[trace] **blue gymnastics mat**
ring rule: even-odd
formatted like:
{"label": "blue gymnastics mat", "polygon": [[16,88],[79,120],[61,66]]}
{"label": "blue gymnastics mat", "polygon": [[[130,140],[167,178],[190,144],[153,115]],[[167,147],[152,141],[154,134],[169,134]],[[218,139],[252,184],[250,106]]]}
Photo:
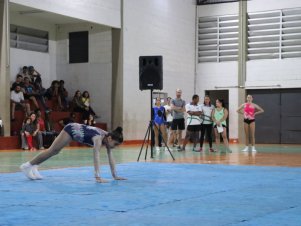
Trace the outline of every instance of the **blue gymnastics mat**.
{"label": "blue gymnastics mat", "polygon": [[[105,184],[99,184],[94,182],[92,167],[69,168],[41,171],[45,178],[40,181],[30,181],[21,173],[0,174],[0,226],[27,225],[31,226],[94,225],[173,225],[203,225],[222,226],[226,225],[249,226],[301,225],[301,168],[216,165],[208,165],[160,163],[130,163],[117,165],[118,174],[129,179],[125,181],[111,181]],[[102,175],[106,178],[110,178],[109,166],[102,166]]]}

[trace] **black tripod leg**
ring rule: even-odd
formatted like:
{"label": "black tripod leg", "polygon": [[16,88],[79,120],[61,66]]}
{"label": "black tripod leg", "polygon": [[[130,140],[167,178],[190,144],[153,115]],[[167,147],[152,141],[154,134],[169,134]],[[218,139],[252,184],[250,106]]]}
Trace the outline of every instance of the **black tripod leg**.
{"label": "black tripod leg", "polygon": [[[139,154],[137,161],[138,162],[140,158],[142,152],[146,139],[147,135],[148,136],[148,140],[147,144],[148,146],[149,138],[149,131],[150,127],[148,127],[146,132],[145,135],[141,148]],[[147,153],[147,150],[146,151]]]}
{"label": "black tripod leg", "polygon": [[163,141],[165,145],[165,148],[166,146],[173,160],[175,160],[175,159],[170,150],[163,136],[162,135],[160,128],[157,128],[159,127],[155,124],[154,123],[155,126],[158,130],[159,134],[162,138]]}
{"label": "black tripod leg", "polygon": [[151,132],[151,124],[149,124],[148,130],[148,134],[147,143],[145,155],[145,161],[147,157],[149,143],[149,139]]}

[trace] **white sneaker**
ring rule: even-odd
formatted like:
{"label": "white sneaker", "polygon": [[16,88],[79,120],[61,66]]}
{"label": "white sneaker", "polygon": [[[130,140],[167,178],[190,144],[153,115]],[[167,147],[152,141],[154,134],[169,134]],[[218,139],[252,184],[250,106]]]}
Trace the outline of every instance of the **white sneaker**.
{"label": "white sneaker", "polygon": [[252,146],[252,152],[257,152],[257,149],[256,151],[255,146]]}
{"label": "white sneaker", "polygon": [[240,151],[244,152],[248,152],[249,148],[247,145],[243,150]]}
{"label": "white sneaker", "polygon": [[43,179],[43,176],[39,173],[38,169],[38,165],[34,165],[32,168],[32,172],[36,179],[39,180]]}
{"label": "white sneaker", "polygon": [[160,147],[157,146],[156,149],[156,151],[160,151]]}
{"label": "white sneaker", "polygon": [[30,179],[33,180],[37,179],[36,178],[32,171],[33,170],[33,166],[28,162],[23,164],[20,167],[21,171]]}

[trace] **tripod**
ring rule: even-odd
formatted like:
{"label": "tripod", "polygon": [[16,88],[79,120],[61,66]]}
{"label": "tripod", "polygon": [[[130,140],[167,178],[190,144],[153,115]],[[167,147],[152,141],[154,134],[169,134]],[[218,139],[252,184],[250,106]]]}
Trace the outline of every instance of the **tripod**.
{"label": "tripod", "polygon": [[[137,161],[139,161],[144,145],[146,141],[146,136],[147,138],[147,142],[146,146],[145,159],[146,161],[147,156],[149,141],[150,133],[151,135],[152,126],[154,126],[158,129],[159,133],[159,134],[162,138],[163,142],[164,142],[165,146],[170,154],[173,160],[175,160],[175,159],[170,150],[164,138],[163,137],[161,132],[157,125],[151,120],[150,122],[149,120],[149,124],[144,138],[143,143],[141,147]],[[150,144],[151,146],[151,158],[153,158],[153,155],[152,144]]]}
{"label": "tripod", "polygon": [[[173,160],[175,160],[175,159],[170,150],[166,142],[163,137],[161,132],[157,125],[152,121],[154,120],[150,120],[149,123],[147,130],[145,134],[145,136],[141,147],[137,161],[138,162],[140,158],[143,148],[147,137],[147,142],[145,156],[145,161],[147,157],[147,156],[149,141],[150,135],[152,137],[151,135],[152,131],[152,127],[155,126],[158,130],[159,134],[162,138],[162,139],[170,154]],[[151,105],[150,103],[151,109],[151,119],[152,117],[152,109],[153,89],[151,89]],[[151,145],[150,143],[151,149],[151,158],[153,158],[153,148],[152,141],[153,139],[151,139]]]}

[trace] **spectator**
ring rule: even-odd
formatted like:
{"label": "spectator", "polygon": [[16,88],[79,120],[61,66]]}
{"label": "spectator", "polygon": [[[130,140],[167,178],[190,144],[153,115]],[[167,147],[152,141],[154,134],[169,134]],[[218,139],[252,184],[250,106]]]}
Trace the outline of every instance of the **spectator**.
{"label": "spectator", "polygon": [[90,96],[88,91],[84,91],[82,95],[82,102],[84,103],[86,111],[87,109],[89,113],[89,114],[93,114],[96,119],[98,117],[95,113],[90,104]]}
{"label": "spectator", "polygon": [[50,112],[45,112],[45,121],[44,119],[45,125],[45,132],[43,132],[43,144],[46,148],[50,147],[53,142],[57,136],[58,135],[58,131],[57,133],[54,128],[54,124],[50,116],[51,116],[51,112],[49,111]]}
{"label": "spectator", "polygon": [[25,77],[31,78],[30,77],[28,73],[28,67],[27,66],[23,66],[23,67],[20,71],[18,75],[21,75],[22,77],[23,80]]}
{"label": "spectator", "polygon": [[169,140],[169,132],[173,118],[172,116],[171,103],[171,97],[168,97],[167,99],[167,103],[168,104],[164,105],[166,117],[166,121],[167,135],[167,140]]}
{"label": "spectator", "polygon": [[37,94],[34,87],[30,82],[28,78],[26,78],[28,77],[24,78],[24,91],[25,89],[24,98],[27,100],[31,100],[33,103],[36,109],[40,107],[39,106],[37,102],[36,97]]}
{"label": "spectator", "polygon": [[25,92],[24,87],[24,83],[22,75],[17,75],[16,80],[12,85],[11,90],[14,90],[17,85],[19,85],[21,87],[21,91],[24,93]]}
{"label": "spectator", "polygon": [[82,118],[85,118],[88,114],[89,116],[89,112],[88,109],[85,105],[82,100],[81,92],[78,89],[75,93],[75,94],[72,100],[73,110],[75,112],[80,112],[84,114],[82,115],[86,116]]}
{"label": "spectator", "polygon": [[75,122],[76,116],[74,112],[71,112],[68,118],[65,118],[59,121],[59,124],[63,127],[70,123],[71,123]]}
{"label": "spectator", "polygon": [[63,109],[61,98],[61,95],[59,91],[59,81],[55,80],[54,80],[51,85],[51,87],[47,89],[45,96],[46,96],[48,100],[52,100],[54,104],[54,107],[52,107],[56,110],[60,110],[59,111]]}
{"label": "spectator", "polygon": [[44,149],[43,140],[43,133],[44,135],[46,131],[45,126],[45,122],[43,118],[41,116],[41,111],[40,109],[36,109],[35,111],[37,123],[37,131],[38,129],[37,133],[38,141],[39,150],[43,150]]}
{"label": "spectator", "polygon": [[66,110],[69,109],[68,97],[68,93],[64,86],[65,83],[64,80],[60,80],[59,83],[59,91],[61,99],[62,104],[65,110],[66,108]]}
{"label": "spectator", "polygon": [[94,117],[91,113],[90,115],[89,113],[88,118],[84,119],[83,121],[85,125],[94,126],[95,126],[96,122],[94,119]]}
{"label": "spectator", "polygon": [[27,149],[29,148],[30,151],[35,151],[35,148],[33,146],[33,142],[32,137],[34,130],[32,123],[32,121],[30,117],[26,117],[23,124],[21,132],[22,137],[24,137],[24,140],[25,138],[27,144],[28,144],[28,148],[25,148]]}
{"label": "spectator", "polygon": [[23,92],[22,93],[20,85],[16,85],[14,90],[11,91],[11,109],[12,107],[11,114],[11,120],[14,121],[15,119],[15,109],[20,106],[24,109],[26,115],[29,115],[30,111],[30,106],[26,101],[25,103]]}
{"label": "spectator", "polygon": [[[29,116],[31,119],[31,123],[33,130],[33,131],[32,135],[36,142],[39,145],[40,149],[43,145],[42,138],[42,134],[37,132],[39,132],[39,125],[37,119],[36,113],[32,112]],[[28,149],[27,145],[26,138],[23,133],[21,133],[22,149]]]}
{"label": "spectator", "polygon": [[29,66],[28,69],[28,74],[30,78],[30,82],[33,84],[35,84],[37,82],[42,83],[42,81],[41,76],[39,72],[37,72],[33,66]]}

